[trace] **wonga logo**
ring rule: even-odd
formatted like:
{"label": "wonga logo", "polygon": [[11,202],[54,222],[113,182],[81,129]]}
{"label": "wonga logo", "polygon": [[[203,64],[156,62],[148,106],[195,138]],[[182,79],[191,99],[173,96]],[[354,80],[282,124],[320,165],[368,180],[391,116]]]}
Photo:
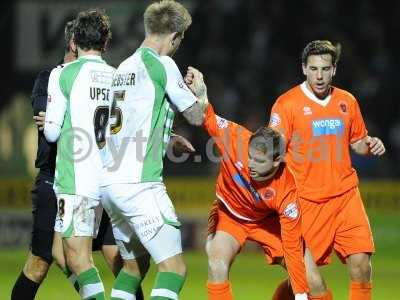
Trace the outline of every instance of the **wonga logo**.
{"label": "wonga logo", "polygon": [[342,134],[344,130],[343,121],[340,119],[323,119],[321,120],[313,120],[312,122],[313,136],[315,137],[325,135],[340,135]]}

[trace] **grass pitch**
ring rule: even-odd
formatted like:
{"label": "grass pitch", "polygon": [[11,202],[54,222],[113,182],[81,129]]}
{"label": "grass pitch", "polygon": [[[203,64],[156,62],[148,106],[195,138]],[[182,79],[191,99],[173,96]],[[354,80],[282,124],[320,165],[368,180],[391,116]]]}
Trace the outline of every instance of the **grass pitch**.
{"label": "grass pitch", "polygon": [[[373,300],[392,300],[399,299],[396,291],[400,281],[400,217],[394,213],[375,213],[370,215],[371,225],[373,229],[376,246],[376,254],[373,258]],[[287,275],[279,266],[267,266],[261,252],[243,252],[237,258],[232,267],[231,278],[235,299],[242,300],[265,300],[270,299],[277,284]],[[201,251],[190,251],[184,256],[188,267],[188,277],[180,297],[181,300],[207,300],[206,289],[207,266],[205,253]],[[26,250],[0,250],[0,299],[10,299],[11,290],[15,280],[19,274],[26,256]],[[40,300],[71,299],[80,299],[58,268],[53,266],[50,271],[47,278],[40,288],[36,298]],[[348,292],[348,277],[346,267],[334,259],[334,264],[321,268],[328,285],[332,289],[335,300],[346,300]],[[108,295],[113,281],[113,276],[106,266],[100,254],[95,254],[95,259],[105,284]],[[149,295],[155,275],[155,269],[153,264],[143,284],[146,299],[150,299]]]}

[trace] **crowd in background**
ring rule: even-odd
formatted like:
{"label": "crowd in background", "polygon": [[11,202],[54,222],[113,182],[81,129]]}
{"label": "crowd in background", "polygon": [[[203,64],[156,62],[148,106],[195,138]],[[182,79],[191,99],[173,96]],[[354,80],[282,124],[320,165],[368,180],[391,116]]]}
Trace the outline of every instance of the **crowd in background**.
{"label": "crowd in background", "polygon": [[[354,165],[362,176],[375,177],[400,177],[400,107],[397,97],[400,90],[397,76],[400,62],[398,53],[400,49],[396,40],[400,31],[400,1],[386,1],[382,3],[370,0],[361,1],[329,0],[314,1],[310,0],[299,1],[281,0],[256,1],[236,0],[213,0],[201,1],[189,0],[184,2],[191,10],[193,21],[175,58],[183,73],[188,65],[196,66],[204,73],[210,100],[219,114],[244,125],[253,130],[268,122],[270,109],[275,100],[281,93],[303,81],[300,58],[302,50],[309,41],[317,39],[327,39],[342,45],[342,54],[333,84],[351,92],[359,101],[364,118],[371,135],[381,137],[386,144],[387,154],[381,159],[354,157]],[[201,163],[194,163],[194,155],[188,162],[181,164],[167,163],[167,175],[208,175],[217,166],[207,160],[205,152],[206,134],[200,129],[192,128],[183,124],[178,120],[177,132],[185,136],[191,141],[202,156]],[[142,20],[138,19],[129,24],[131,36],[125,44],[132,52],[143,36]],[[11,88],[7,83],[5,88],[16,90],[23,88],[25,93],[30,92],[36,74],[30,74],[28,80],[13,77]],[[4,100],[0,107],[5,108]],[[3,30],[6,24],[2,23]]]}
{"label": "crowd in background", "polygon": [[[215,0],[213,1],[202,1],[193,6],[193,24],[186,36],[182,47],[177,54],[177,61],[183,67],[189,64],[199,67],[204,73],[209,92],[210,101],[215,105],[217,112],[225,117],[241,123],[253,130],[259,126],[268,122],[269,112],[274,101],[281,93],[303,81],[300,58],[302,50],[309,41],[317,39],[327,39],[342,45],[342,54],[333,84],[349,91],[358,99],[370,134],[381,137],[387,146],[387,156],[381,160],[353,156],[353,163],[361,175],[370,177],[381,176],[391,177],[400,175],[400,106],[396,98],[400,90],[397,76],[399,59],[395,32],[399,32],[400,3],[388,1],[383,5],[374,1],[287,1],[275,0],[271,1]],[[202,142],[197,139],[197,130],[187,130],[189,138],[195,141],[197,148],[202,148]]]}

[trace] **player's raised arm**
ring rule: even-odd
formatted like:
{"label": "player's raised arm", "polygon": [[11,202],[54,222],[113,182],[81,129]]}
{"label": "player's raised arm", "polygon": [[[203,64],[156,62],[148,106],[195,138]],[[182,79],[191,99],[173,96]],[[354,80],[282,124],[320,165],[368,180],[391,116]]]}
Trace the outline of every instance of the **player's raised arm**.
{"label": "player's raised arm", "polygon": [[297,194],[295,191],[291,191],[285,198],[277,209],[278,209],[281,228],[282,243],[285,261],[289,275],[293,291],[296,296],[296,299],[307,299],[307,293],[309,289],[307,284],[304,260],[304,254],[303,241],[301,233],[301,217],[299,205],[297,199]]}
{"label": "player's raised arm", "polygon": [[176,64],[171,58],[167,56],[163,56],[162,59],[167,73],[167,77],[166,92],[169,98],[172,103],[184,117],[190,125],[197,126],[201,126],[203,122],[204,116],[204,107],[188,87],[185,82]]}
{"label": "player's raised arm", "polygon": [[63,124],[67,105],[67,100],[61,89],[59,82],[60,77],[62,69],[62,67],[58,67],[53,69],[51,73],[49,78],[48,91],[48,99],[47,103],[45,123],[44,128],[44,134],[48,142],[56,142],[60,136],[61,128]]}

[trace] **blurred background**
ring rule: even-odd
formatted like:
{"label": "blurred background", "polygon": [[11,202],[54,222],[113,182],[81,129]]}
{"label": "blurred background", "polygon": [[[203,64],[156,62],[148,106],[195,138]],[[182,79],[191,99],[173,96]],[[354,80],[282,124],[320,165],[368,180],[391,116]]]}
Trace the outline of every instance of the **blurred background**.
{"label": "blurred background", "polygon": [[[182,1],[192,14],[193,24],[186,33],[183,43],[174,57],[183,74],[189,65],[197,67],[204,73],[210,99],[219,114],[253,129],[268,122],[270,109],[278,95],[303,81],[300,58],[302,50],[310,40],[327,39],[342,45],[342,55],[333,84],[349,91],[358,98],[369,134],[383,138],[388,152],[380,159],[353,156],[353,163],[361,178],[361,190],[371,221],[378,249],[375,279],[385,284],[385,289],[377,285],[379,300],[393,299],[387,288],[392,280],[400,278],[400,266],[393,253],[400,249],[399,217],[400,203],[400,103],[397,98],[400,91],[398,72],[400,64],[398,36],[400,29],[400,1],[371,1],[321,0],[317,1],[261,0],[190,0]],[[19,0],[0,3],[0,20],[2,67],[0,101],[0,249],[22,249],[14,256],[7,250],[0,250],[0,258],[3,262],[8,257],[15,257],[9,261],[14,276],[0,280],[10,285],[19,272],[30,237],[30,191],[36,171],[34,167],[37,133],[33,124],[30,94],[34,80],[40,70],[54,67],[63,57],[64,25],[81,10],[96,7],[104,7],[112,22],[113,38],[105,59],[115,67],[138,48],[144,36],[142,17],[144,9],[151,1],[128,0],[104,1],[27,1]],[[203,296],[206,267],[202,251],[207,211],[214,197],[214,184],[218,166],[205,157],[207,137],[201,129],[191,128],[178,120],[176,131],[189,139],[198,151],[180,165],[167,160],[165,172],[168,189],[185,223],[184,230],[184,242],[187,249],[201,249],[191,256],[189,266],[200,260],[204,273],[192,288]],[[347,282],[344,269],[339,266],[340,274],[338,278],[328,272],[337,288],[338,299],[345,299]],[[258,280],[252,290],[261,292],[250,299],[266,299],[273,286],[260,291]],[[0,298],[7,293],[10,287],[0,288]],[[240,268],[252,265],[247,260]],[[201,299],[187,295],[185,299]],[[239,283],[237,294],[242,296]],[[271,276],[263,273],[254,276]],[[242,299],[249,299],[244,292]]]}

